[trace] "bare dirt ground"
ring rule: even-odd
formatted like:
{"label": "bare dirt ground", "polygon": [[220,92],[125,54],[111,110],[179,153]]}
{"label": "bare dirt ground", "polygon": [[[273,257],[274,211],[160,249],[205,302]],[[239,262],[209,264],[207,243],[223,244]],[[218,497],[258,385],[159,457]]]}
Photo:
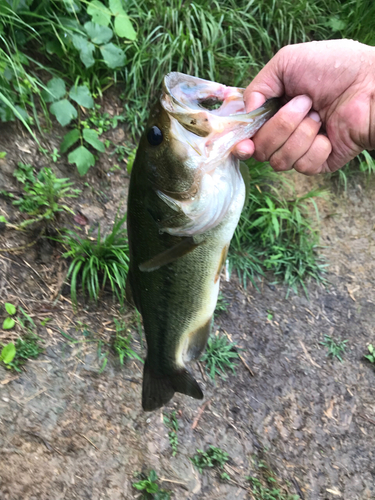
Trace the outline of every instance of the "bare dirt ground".
{"label": "bare dirt ground", "polygon": [[[45,353],[27,363],[19,374],[0,368],[0,500],[115,500],[137,498],[138,493],[132,486],[135,472],[156,470],[163,488],[173,491],[173,498],[202,499],[256,499],[245,476],[262,476],[256,464],[262,459],[274,473],[282,490],[306,500],[375,500],[375,369],[363,359],[369,343],[375,343],[375,184],[364,185],[353,182],[347,194],[333,195],[322,211],[322,239],[329,262],[328,288],[308,284],[309,300],[303,294],[286,296],[286,288],[264,280],[255,288],[241,289],[235,276],[222,284],[222,291],[230,305],[215,321],[215,329],[225,333],[242,349],[243,362],[238,363],[236,373],[214,383],[205,374],[203,364],[191,367],[206,395],[203,403],[178,394],[164,411],[177,410],[179,452],[173,457],[161,411],[144,413],[141,407],[142,363],[131,360],[122,367],[112,353],[104,370],[97,346],[109,341],[114,332],[113,318],[120,316],[119,307],[109,294],[104,294],[97,306],[82,302],[78,312],[74,313],[67,287],[59,294],[66,271],[60,248],[42,239],[19,252],[0,252],[0,299],[23,307],[35,320],[38,335],[44,340]],[[82,181],[64,158],[52,165],[58,176],[70,176],[84,192],[71,203],[72,208],[85,214],[91,227],[111,227],[119,204],[125,200],[128,181],[125,165],[118,173],[109,173],[109,166],[117,161],[102,154],[101,162]],[[30,162],[38,169],[47,163],[34,143],[14,126],[3,125],[0,131],[0,151],[7,151],[6,159],[0,160],[0,189],[19,189],[12,175],[18,161]],[[190,460],[197,450],[212,444],[227,451],[231,458],[226,470],[232,481],[223,483],[214,469],[199,475]],[[2,228],[0,235],[0,249],[32,244],[38,234],[24,235]],[[348,342],[343,362],[326,357],[326,348],[321,345],[324,334]],[[144,357],[139,335],[134,328],[134,312],[129,308],[125,318],[134,335],[134,350]],[[12,222],[18,221],[19,215],[3,197],[0,201],[0,214]],[[315,182],[330,185],[328,181],[297,178],[301,192]],[[0,343],[16,339],[17,331],[0,331]],[[108,134],[115,143],[122,143],[124,132],[118,129]],[[51,151],[59,142],[51,137],[44,145]],[[74,344],[61,334],[61,330],[79,342]],[[72,223],[72,216],[64,216],[62,223]],[[47,317],[53,318],[43,326],[39,322]]]}

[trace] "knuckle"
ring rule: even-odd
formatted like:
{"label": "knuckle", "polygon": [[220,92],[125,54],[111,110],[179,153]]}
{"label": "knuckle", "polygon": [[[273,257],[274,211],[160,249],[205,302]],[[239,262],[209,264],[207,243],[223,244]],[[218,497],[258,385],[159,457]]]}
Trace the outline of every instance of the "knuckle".
{"label": "knuckle", "polygon": [[281,115],[278,120],[278,127],[279,133],[285,136],[290,136],[294,130],[294,126],[287,117]]}
{"label": "knuckle", "polygon": [[288,170],[288,168],[287,161],[281,155],[275,154],[273,155],[272,155],[269,161],[270,164],[272,168],[276,171],[281,171]]}

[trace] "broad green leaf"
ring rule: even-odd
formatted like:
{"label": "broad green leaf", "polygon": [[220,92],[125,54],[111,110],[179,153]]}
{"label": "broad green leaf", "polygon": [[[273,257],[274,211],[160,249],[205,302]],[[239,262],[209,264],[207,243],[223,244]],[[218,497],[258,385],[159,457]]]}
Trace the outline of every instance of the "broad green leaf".
{"label": "broad green leaf", "polygon": [[94,44],[103,44],[107,43],[111,39],[113,35],[113,31],[109,28],[92,22],[86,22],[84,27],[89,37]]}
{"label": "broad green leaf", "polygon": [[102,26],[108,26],[111,18],[111,13],[109,9],[105,7],[103,3],[98,0],[94,0],[88,4],[87,13],[92,17],[92,21]]}
{"label": "broad green leaf", "polygon": [[16,308],[13,304],[9,303],[5,303],[5,308],[8,314],[12,316],[13,315],[16,313]]}
{"label": "broad green leaf", "polygon": [[54,102],[60,99],[65,95],[66,91],[65,82],[60,78],[53,78],[47,82],[47,90],[42,91],[42,96],[46,102]]}
{"label": "broad green leaf", "polygon": [[347,23],[339,18],[335,16],[334,16],[327,21],[326,25],[330,28],[331,28],[333,32],[344,30],[347,25]]}
{"label": "broad green leaf", "polygon": [[120,14],[115,17],[114,27],[116,33],[119,37],[123,37],[133,41],[134,40],[136,39],[137,35],[129,18],[126,14]]}
{"label": "broad green leaf", "polygon": [[78,171],[81,176],[85,175],[91,166],[95,165],[95,157],[85,146],[80,146],[77,148],[68,155],[68,159],[69,163],[75,163]]}
{"label": "broad green leaf", "polygon": [[92,146],[96,149],[101,152],[105,152],[105,147],[102,141],[98,140],[98,132],[92,129],[83,129],[83,137],[85,141],[86,141]]}
{"label": "broad green leaf", "polygon": [[60,57],[63,57],[64,55],[64,51],[59,41],[57,40],[48,40],[45,46],[46,50],[49,54],[55,54]]}
{"label": "broad green leaf", "polygon": [[82,86],[74,86],[70,89],[69,96],[69,97],[80,105],[86,108],[93,108],[94,106],[94,101],[88,88],[84,85]]}
{"label": "broad green leaf", "polygon": [[0,216],[0,222],[3,223],[7,223],[6,218],[4,216]]}
{"label": "broad green leaf", "polygon": [[94,60],[93,53],[96,47],[92,43],[88,41],[88,39],[80,35],[73,35],[72,38],[73,44],[76,49],[80,51],[80,58],[86,68],[91,67],[95,62],[95,58]]}
{"label": "broad green leaf", "polygon": [[66,99],[57,102],[51,105],[50,111],[56,118],[61,125],[64,126],[68,125],[72,120],[77,117],[77,112],[73,105]]}
{"label": "broad green leaf", "polygon": [[64,153],[74,144],[78,141],[80,137],[80,133],[78,129],[73,129],[65,135],[63,140],[60,146],[60,150],[63,154]]}
{"label": "broad green leaf", "polygon": [[4,346],[1,352],[0,356],[0,360],[4,362],[6,364],[8,364],[12,362],[16,354],[16,350],[15,346],[13,342],[9,342],[6,346]]}
{"label": "broad green leaf", "polygon": [[2,327],[5,330],[12,329],[15,324],[15,320],[13,318],[9,317],[6,317],[4,321]]}
{"label": "broad green leaf", "polygon": [[112,43],[99,47],[101,52],[104,60],[108,67],[112,69],[125,65],[125,55],[123,51],[117,46]]}
{"label": "broad green leaf", "polygon": [[109,6],[112,13],[115,17],[114,27],[116,33],[119,37],[123,37],[127,38],[131,40],[135,40],[137,35],[128,16],[124,10],[122,4],[121,0],[109,0]]}
{"label": "broad green leaf", "polygon": [[109,7],[113,15],[115,15],[115,16],[120,13],[125,13],[123,8],[122,1],[120,0],[109,0]]}

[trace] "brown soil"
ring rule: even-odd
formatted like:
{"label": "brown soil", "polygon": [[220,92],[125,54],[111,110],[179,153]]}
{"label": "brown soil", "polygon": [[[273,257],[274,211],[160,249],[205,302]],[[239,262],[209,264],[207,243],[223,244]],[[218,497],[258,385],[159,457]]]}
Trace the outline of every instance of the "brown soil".
{"label": "brown soil", "polygon": [[[142,364],[132,360],[122,367],[112,352],[108,354],[108,362],[101,374],[103,359],[98,351],[99,342],[109,342],[115,331],[113,317],[120,318],[119,307],[108,292],[103,294],[97,306],[82,301],[78,312],[74,313],[67,287],[60,293],[67,267],[60,257],[61,249],[34,233],[26,234],[1,228],[0,240],[0,299],[23,307],[35,320],[38,335],[44,340],[45,353],[27,363],[19,375],[0,367],[0,498],[4,500],[115,500],[136,498],[139,493],[132,487],[134,473],[155,469],[164,488],[173,491],[174,498],[203,499],[260,499],[252,495],[246,476],[263,477],[256,461],[263,460],[274,473],[282,490],[306,500],[375,500],[375,369],[363,358],[369,343],[375,344],[375,185],[353,183],[346,194],[333,195],[322,209],[322,239],[329,262],[327,288],[312,283],[308,284],[309,300],[303,294],[286,296],[286,287],[262,280],[258,292],[255,288],[241,289],[235,276],[221,286],[230,306],[215,320],[215,329],[227,334],[243,351],[236,373],[213,383],[206,375],[202,364],[191,367],[206,395],[203,403],[178,394],[164,411],[178,410],[178,454],[173,458],[161,411],[144,413],[141,407]],[[64,157],[52,165],[58,176],[71,177],[83,190],[79,198],[70,202],[71,207],[88,218],[90,228],[111,226],[119,205],[125,201],[128,181],[125,163],[117,174],[108,171],[117,159],[103,154],[98,164],[82,181]],[[18,162],[32,163],[38,169],[49,162],[23,131],[7,124],[0,131],[0,151],[6,151],[8,156],[0,161],[0,190],[19,190],[12,173]],[[188,458],[211,444],[227,451],[231,458],[226,470],[232,482],[222,482],[214,469],[199,475]],[[348,342],[343,362],[326,357],[326,348],[321,345],[324,334]],[[133,311],[129,308],[124,317],[134,336],[133,347],[142,357],[145,353],[135,326]],[[13,223],[20,221],[20,215],[5,198],[0,198],[0,213]],[[313,180],[295,176],[300,192],[318,182],[330,185],[328,180]],[[15,340],[19,331],[0,331],[0,343]],[[123,141],[125,133],[119,128],[106,134],[116,143]],[[51,152],[59,143],[59,138],[50,138],[43,143]],[[61,334],[61,330],[81,342],[73,344]],[[73,224],[72,215],[62,217],[61,224]],[[29,244],[23,251],[2,250]],[[52,318],[43,327],[40,322],[47,317]],[[199,415],[197,427],[191,428]]]}

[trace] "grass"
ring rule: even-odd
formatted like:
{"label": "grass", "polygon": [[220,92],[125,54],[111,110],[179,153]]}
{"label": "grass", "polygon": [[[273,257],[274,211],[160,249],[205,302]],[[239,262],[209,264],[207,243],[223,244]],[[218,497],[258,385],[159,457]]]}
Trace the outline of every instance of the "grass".
{"label": "grass", "polygon": [[138,477],[141,479],[133,484],[133,487],[142,493],[140,498],[143,500],[169,500],[171,495],[167,490],[161,489],[157,482],[158,481],[158,477],[155,471],[151,470],[147,476],[144,474],[138,474]]}
{"label": "grass", "polygon": [[375,347],[371,344],[369,344],[368,347],[368,352],[369,354],[364,356],[364,358],[368,360],[371,363],[375,365]]}
{"label": "grass", "polygon": [[215,380],[216,374],[225,380],[227,377],[227,371],[230,370],[235,374],[235,362],[239,357],[235,344],[229,341],[226,335],[215,334],[217,335],[210,335],[208,340],[206,349],[201,359],[205,363],[207,371],[211,379]]}
{"label": "grass", "polygon": [[101,290],[103,291],[108,281],[112,291],[121,303],[123,303],[129,262],[127,235],[124,225],[127,215],[116,219],[111,232],[105,236],[101,236],[99,225],[97,239],[87,238],[83,239],[75,233],[71,231],[66,232],[59,240],[68,250],[63,253],[63,257],[71,260],[67,276],[71,285],[71,296],[73,303],[77,305],[77,292],[80,284],[83,295],[88,294],[90,299],[97,301]]}
{"label": "grass", "polygon": [[114,320],[116,331],[115,337],[113,343],[113,350],[118,356],[118,358],[122,366],[127,359],[137,359],[143,363],[143,361],[134,350],[130,347],[132,339],[131,333],[127,333],[127,327],[123,320],[118,321],[115,317]]}
{"label": "grass", "polygon": [[338,341],[337,342],[329,336],[328,335],[324,335],[324,341],[319,343],[328,349],[327,356],[331,356],[332,358],[336,358],[341,362],[343,361],[342,356],[342,355],[345,351],[348,340]]}
{"label": "grass", "polygon": [[202,473],[204,468],[212,468],[216,467],[222,469],[227,461],[229,461],[229,455],[224,451],[219,448],[210,445],[206,451],[201,450],[197,448],[197,454],[190,459],[199,472]]}
{"label": "grass", "polygon": [[[319,220],[319,214],[315,198],[327,196],[325,191],[313,190],[302,196],[296,196],[289,183],[274,172],[268,164],[260,163],[250,160],[248,164],[251,178],[251,185],[247,204],[242,214],[231,243],[229,254],[229,271],[235,269],[244,288],[249,280],[256,286],[257,278],[264,275],[269,269],[287,285],[289,294],[290,290],[297,292],[300,285],[308,293],[304,283],[311,278],[324,283],[324,264],[318,256],[317,251],[319,236],[317,228]],[[315,215],[315,222],[311,214],[312,210]]]}
{"label": "grass", "polygon": [[270,477],[266,486],[262,484],[260,480],[255,477],[250,476],[247,478],[250,483],[252,492],[254,496],[257,500],[299,500],[301,496],[297,495],[290,495],[286,493],[280,488],[275,485],[276,480]]}
{"label": "grass", "polygon": [[[10,342],[1,348],[0,359],[8,369],[12,369],[18,372],[22,372],[22,368],[28,359],[34,359],[38,357],[40,353],[44,352],[44,348],[40,344],[40,339],[35,333],[36,326],[33,320],[20,305],[18,308],[19,311],[17,317],[15,316],[17,312],[16,308],[13,304],[5,303],[5,307],[6,311],[9,316],[4,320],[3,327],[6,330],[11,328],[17,323],[22,331],[22,336],[18,337],[16,343]],[[12,319],[13,325],[7,324],[7,319]]]}
{"label": "grass", "polygon": [[253,495],[256,500],[299,500],[301,496],[290,494],[288,485],[284,486],[280,486],[279,481],[273,472],[264,461],[255,459],[253,462],[256,470],[256,476],[251,475],[246,478],[249,482]]}
{"label": "grass", "polygon": [[32,333],[28,333],[21,338],[20,336],[15,343],[15,355],[12,361],[6,365],[18,372],[22,372],[21,371],[22,366],[26,363],[28,359],[36,359],[44,350],[41,346],[39,337]]}
{"label": "grass", "polygon": [[229,302],[221,292],[219,292],[218,298],[215,310],[215,316],[217,316],[221,314],[222,313],[227,311],[230,304],[229,303]]}
{"label": "grass", "polygon": [[359,180],[364,181],[365,185],[368,182],[375,172],[375,161],[369,152],[363,151],[360,155],[342,168],[331,174],[331,178],[338,191],[343,190],[347,192],[350,182],[354,180],[357,182]]}
{"label": "grass", "polygon": [[[119,18],[111,9],[112,2],[102,0],[103,6],[97,11],[92,2],[49,0],[38,2],[5,2],[0,20],[0,121],[18,120],[36,137],[32,127],[36,125],[41,132],[52,125],[51,114],[64,126],[72,127],[64,136],[60,149],[51,154],[53,162],[67,152],[69,162],[76,165],[80,174],[84,176],[95,163],[97,155],[105,151],[106,145],[99,138],[100,134],[124,121],[133,140],[137,140],[147,118],[151,104],[158,97],[163,76],[170,71],[180,71],[232,85],[247,85],[259,70],[283,45],[315,39],[340,38],[355,38],[369,44],[375,44],[374,30],[370,29],[375,12],[375,5],[365,0],[353,0],[343,3],[338,0],[282,0],[258,0],[192,1],[130,0],[122,4],[131,27],[119,26]],[[289,196],[280,186],[269,166],[252,162],[250,166],[253,182],[248,205],[242,216],[231,245],[229,257],[230,268],[237,272],[244,287],[250,281],[255,284],[269,270],[292,291],[297,292],[310,278],[324,283],[324,265],[318,256],[318,233],[309,213],[320,193],[313,192],[303,197]],[[103,271],[95,257],[105,246],[99,241],[100,249],[90,250],[91,243],[72,236],[70,252],[73,259],[79,254],[71,271],[73,294],[76,294],[74,279],[81,268],[85,275],[83,286],[92,298],[97,299],[100,286],[97,278],[102,272],[111,282],[112,290],[120,295],[115,269]],[[124,108],[122,116],[112,118],[106,113],[101,113],[98,101],[109,87],[117,84],[122,85]],[[367,174],[375,172],[373,158],[365,151],[359,161],[359,171]],[[27,210],[41,209],[32,192],[26,194],[19,206]],[[135,149],[127,151],[116,149],[119,156],[131,153],[127,166],[130,173]],[[33,219],[54,217],[56,210],[47,209]],[[349,174],[343,169],[336,176],[346,186]],[[88,268],[84,266],[86,250],[92,259]]]}
{"label": "grass", "polygon": [[27,214],[31,217],[19,225],[19,228],[24,228],[33,223],[43,221],[48,221],[54,219],[59,212],[67,212],[74,213],[63,201],[68,198],[76,198],[81,191],[71,187],[75,184],[68,178],[57,178],[51,169],[46,167],[42,168],[39,173],[35,175],[35,171],[32,165],[19,162],[13,174],[21,186],[22,191],[19,196],[4,191],[0,192],[5,196],[13,199],[12,204],[17,207],[22,212]]}
{"label": "grass", "polygon": [[169,440],[172,450],[172,456],[176,456],[178,449],[178,438],[177,434],[179,427],[178,421],[176,415],[176,411],[172,411],[168,416],[165,412],[163,418],[164,423],[168,430],[168,434]]}

